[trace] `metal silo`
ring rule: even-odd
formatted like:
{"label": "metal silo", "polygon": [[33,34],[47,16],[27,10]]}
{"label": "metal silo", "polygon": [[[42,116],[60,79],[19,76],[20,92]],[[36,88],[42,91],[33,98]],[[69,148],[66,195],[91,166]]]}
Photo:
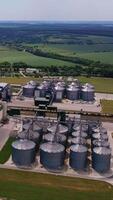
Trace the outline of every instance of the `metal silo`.
{"label": "metal silo", "polygon": [[84,132],[88,132],[88,124],[83,124],[79,122],[76,122],[73,127],[73,130],[76,131],[80,131],[80,130]]}
{"label": "metal silo", "polygon": [[79,145],[72,145],[70,148],[70,159],[69,163],[70,161],[70,166],[74,169],[79,171],[80,170],[85,170],[85,169],[87,165],[87,147],[77,144]]}
{"label": "metal silo", "polygon": [[29,97],[30,98],[34,97],[35,86],[34,86],[30,84],[26,84],[28,85],[24,85],[23,88],[23,96],[25,97]]}
{"label": "metal silo", "polygon": [[64,90],[64,88],[60,82],[58,82],[55,87],[54,90],[54,101],[59,102],[61,102],[63,98],[65,88]]}
{"label": "metal silo", "polygon": [[49,133],[44,135],[43,136],[43,142],[56,142],[61,144],[65,146],[66,144],[66,136],[62,134],[56,134],[54,137],[54,134]]}
{"label": "metal silo", "polygon": [[26,119],[28,118],[22,120],[22,128],[23,132],[24,130],[28,130],[32,124],[32,120],[30,119]]}
{"label": "metal silo", "polygon": [[92,133],[96,133],[107,134],[107,130],[103,127],[99,126],[95,127],[92,127]]}
{"label": "metal silo", "polygon": [[108,141],[99,139],[100,140],[93,140],[92,145],[93,148],[98,147],[104,147],[109,148],[110,146],[109,142]]}
{"label": "metal silo", "polygon": [[82,131],[81,132],[79,131],[74,131],[76,132],[72,132],[72,137],[78,137],[87,138],[87,133]]}
{"label": "metal silo", "polygon": [[111,150],[109,148],[101,147],[97,147],[93,149],[92,158],[92,166],[96,171],[101,173],[105,173],[110,170],[110,166],[111,154]]}
{"label": "metal silo", "polygon": [[86,146],[86,139],[79,136],[75,138],[69,138],[68,141],[69,145],[75,145],[79,144],[80,146],[80,144]]}
{"label": "metal silo", "polygon": [[[61,134],[67,135],[68,131],[68,128],[65,126],[61,124],[59,124],[58,127],[58,133]],[[50,125],[52,126],[48,126],[47,131],[53,133],[54,134],[56,130],[57,126],[58,125]]]}
{"label": "metal silo", "polygon": [[39,123],[35,122],[34,121],[32,127],[33,131],[37,131],[38,133],[42,134],[42,127],[39,126]]}
{"label": "metal silo", "polygon": [[48,142],[50,143],[43,143],[40,147],[40,162],[43,166],[49,170],[53,170],[52,171],[56,170],[60,170],[62,169],[64,165],[65,153],[65,147],[63,145],[56,143],[52,143]]}
{"label": "metal silo", "polygon": [[81,90],[81,97],[83,101],[93,101],[94,99],[95,94],[95,90],[93,86],[87,83],[87,84],[84,85]]}
{"label": "metal silo", "polygon": [[103,133],[97,132],[98,133],[93,133],[92,136],[92,140],[98,139],[99,141],[99,139],[104,140],[108,140],[108,135]]}
{"label": "metal silo", "polygon": [[35,161],[35,155],[36,157],[35,148],[36,146],[34,142],[27,140],[18,140],[12,143],[12,159],[15,164],[20,167],[28,167],[32,165]]}
{"label": "metal silo", "polygon": [[37,82],[32,80],[28,83],[35,87],[37,86]]}
{"label": "metal silo", "polygon": [[28,139],[33,141],[34,142],[38,145],[40,143],[40,139],[41,139],[40,135],[37,131],[29,130],[28,133]]}
{"label": "metal silo", "polygon": [[70,86],[69,84],[69,86],[66,90],[66,93],[67,99],[72,100],[78,100],[79,98],[80,89],[78,85],[77,84],[73,82]]}
{"label": "metal silo", "polygon": [[40,140],[40,134],[36,131],[30,130],[26,130],[24,131],[23,131],[18,134],[18,138],[21,139],[26,139],[31,140],[37,144],[39,144]]}

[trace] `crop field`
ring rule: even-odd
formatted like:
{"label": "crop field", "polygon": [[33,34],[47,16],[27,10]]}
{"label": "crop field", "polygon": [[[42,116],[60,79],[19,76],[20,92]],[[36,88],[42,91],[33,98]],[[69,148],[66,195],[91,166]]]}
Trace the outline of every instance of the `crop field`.
{"label": "crop field", "polygon": [[44,200],[76,200],[74,199],[81,200],[108,200],[106,199],[112,200],[113,198],[113,186],[109,185],[109,184],[98,181],[85,180],[83,179],[66,177],[49,175],[45,174],[41,174],[30,172],[11,170],[4,169],[0,169],[0,197],[5,198],[9,200],[13,199],[16,200],[39,200],[37,199]]}
{"label": "crop field", "polygon": [[75,64],[71,64],[73,63],[57,60],[58,59],[45,58],[38,56],[33,55],[29,53],[25,52],[18,51],[14,49],[10,49],[5,47],[5,48],[1,46],[0,49],[0,62],[2,62],[6,61],[11,63],[18,62],[24,62],[32,66],[47,66],[56,65],[61,66],[68,65],[72,66]]}
{"label": "crop field", "polygon": [[103,113],[113,114],[113,100],[101,100],[102,112]]}
{"label": "crop field", "polygon": [[[67,44],[66,41],[60,40],[61,44],[42,44],[38,45],[38,48],[45,52],[53,52],[57,54],[68,56],[71,56],[85,58],[91,60],[97,61],[101,61],[103,63],[113,64],[113,39],[112,37],[96,36],[92,36],[89,35],[85,36],[80,36],[73,38],[73,42],[71,44],[69,43],[68,42],[69,39],[67,39]],[[56,39],[58,40],[57,42],[55,38],[53,38],[57,43],[59,40],[59,38]],[[64,42],[64,44],[61,43]]]}
{"label": "crop field", "polygon": [[109,64],[113,64],[113,52],[100,52],[98,53],[79,53],[78,52],[77,57],[79,57],[91,60],[99,61],[103,63]]}

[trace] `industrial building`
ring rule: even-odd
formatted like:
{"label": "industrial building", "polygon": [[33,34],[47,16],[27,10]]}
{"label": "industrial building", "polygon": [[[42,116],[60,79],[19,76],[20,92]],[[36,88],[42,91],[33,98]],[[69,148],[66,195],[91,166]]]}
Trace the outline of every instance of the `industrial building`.
{"label": "industrial building", "polygon": [[79,100],[87,102],[91,102],[94,101],[95,97],[95,90],[93,85],[87,83],[83,85],[77,80],[74,82],[72,82],[68,84],[62,81],[58,82],[60,81],[54,82],[56,81],[43,81],[42,83],[38,84],[32,84],[32,82],[30,82],[23,86],[23,96],[25,97],[29,97],[33,98],[34,96],[35,105],[38,105],[37,101],[40,100],[44,101],[44,99],[39,99],[41,98],[50,99],[50,102],[62,102],[63,99],[67,99],[71,101],[75,101]]}
{"label": "industrial building", "polygon": [[[74,118],[73,119],[72,131],[69,133],[68,124],[67,118],[62,124],[60,120],[54,121],[50,121],[35,117],[36,118],[30,119],[30,118],[22,120],[22,131],[18,133],[18,137],[16,137],[16,141],[12,143],[12,159],[15,164],[20,168],[33,166],[33,165],[37,159],[37,155],[39,156],[39,160],[40,164],[44,168],[49,171],[56,172],[62,172],[66,166],[70,167],[75,171],[87,171],[89,166],[89,161],[88,163],[89,155],[88,151],[90,153],[91,165],[93,169],[99,173],[106,173],[110,170],[111,164],[111,153],[110,144],[108,140],[108,136],[107,131],[100,122],[92,123],[92,124],[88,121],[83,120]],[[90,130],[90,135],[89,133]]]}
{"label": "industrial building", "polygon": [[[79,103],[84,106],[84,105],[89,106],[87,105],[95,106],[94,100],[95,96],[95,91],[94,86],[87,83],[83,85],[77,80],[68,82],[58,81],[48,81],[50,80],[39,83],[32,81],[29,82],[21,88],[21,92],[18,94],[24,96],[23,101],[17,99],[17,96],[14,96],[11,103],[7,103],[8,113],[12,119],[16,117],[21,123],[18,130],[14,134],[15,140],[12,144],[12,154],[10,158],[12,163],[11,165],[14,167],[29,169],[39,169],[39,171],[47,172],[62,173],[67,174],[71,171],[72,175],[79,174],[86,174],[95,173],[99,174],[103,176],[107,173],[109,173],[112,166],[112,158],[111,145],[109,138],[108,130],[104,128],[102,123],[99,119],[96,112],[95,116],[97,120],[92,119],[90,111],[83,113],[81,109],[77,116],[75,112]],[[68,101],[71,105],[75,106],[74,110],[69,106],[68,110],[64,105],[68,106]],[[63,105],[64,106],[63,110],[58,106]],[[12,115],[12,111],[15,113]],[[19,111],[19,114],[16,112]]]}

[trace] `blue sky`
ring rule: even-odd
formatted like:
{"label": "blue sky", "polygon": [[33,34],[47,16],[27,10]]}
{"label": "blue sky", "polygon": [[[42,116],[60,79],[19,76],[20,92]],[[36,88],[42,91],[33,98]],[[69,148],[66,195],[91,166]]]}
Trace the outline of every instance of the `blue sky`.
{"label": "blue sky", "polygon": [[113,20],[113,0],[0,0],[0,20]]}

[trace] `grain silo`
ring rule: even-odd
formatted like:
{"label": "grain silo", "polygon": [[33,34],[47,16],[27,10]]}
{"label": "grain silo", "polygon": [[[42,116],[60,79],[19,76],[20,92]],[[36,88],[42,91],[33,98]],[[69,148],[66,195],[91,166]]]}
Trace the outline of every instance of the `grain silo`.
{"label": "grain silo", "polygon": [[98,140],[93,140],[92,145],[93,148],[98,147],[104,147],[109,148],[110,146],[109,142],[107,140],[103,140],[99,139],[100,140],[96,139]]}
{"label": "grain silo", "polygon": [[53,143],[49,142],[50,143],[44,143],[41,145],[40,146],[40,162],[46,169],[54,171],[55,170],[60,170],[62,169],[64,165],[65,153],[65,147],[62,145],[57,143]]}
{"label": "grain silo", "polygon": [[22,128],[23,132],[24,130],[28,130],[31,126],[32,124],[32,120],[28,118],[26,118],[22,120]]}
{"label": "grain silo", "polygon": [[64,88],[60,82],[58,82],[54,88],[54,101],[59,102],[61,102],[63,98],[64,94],[64,90],[66,90]]}
{"label": "grain silo", "polygon": [[92,133],[96,133],[107,134],[107,130],[103,127],[102,126],[98,126],[96,127],[92,127]]}
{"label": "grain silo", "polygon": [[41,137],[40,139],[40,134],[36,131],[34,131],[30,129],[28,130],[26,130],[19,133],[18,136],[19,139],[26,139],[34,141],[36,144],[39,144]]}
{"label": "grain silo", "polygon": [[81,97],[83,101],[94,101],[95,91],[94,87],[91,85],[87,83],[83,86],[82,85],[81,93]]}
{"label": "grain silo", "polygon": [[34,97],[35,86],[28,83],[29,84],[24,85],[23,88],[23,96],[25,97],[29,97],[30,98]]}
{"label": "grain silo", "polygon": [[42,130],[43,131],[41,126],[38,125],[40,124],[36,122],[38,121],[34,121],[32,126],[32,130],[35,131],[36,131],[41,134],[42,134]]}
{"label": "grain silo", "polygon": [[57,129],[59,134],[62,134],[67,135],[68,131],[68,127],[65,126],[61,124],[59,124],[57,128],[57,125],[52,125],[48,126],[47,131],[50,132],[54,134],[56,131],[56,127]]}
{"label": "grain silo", "polygon": [[36,146],[34,142],[27,140],[18,140],[12,143],[12,159],[15,164],[20,167],[30,167],[35,161],[35,155],[36,157],[35,148]]}
{"label": "grain silo", "polygon": [[93,133],[92,136],[92,140],[98,139],[98,140],[102,139],[100,140],[108,140],[108,135],[107,134],[103,134],[99,132],[95,133]]}
{"label": "grain silo", "polygon": [[74,127],[73,125],[73,130],[76,131],[80,131],[80,130],[84,132],[88,132],[88,124],[85,124],[84,122],[84,124],[80,122],[75,122]]}
{"label": "grain silo", "polygon": [[72,145],[70,148],[70,160],[69,162],[71,167],[76,170],[80,171],[80,170],[84,171],[86,169],[87,165],[87,147],[77,144],[79,145]]}
{"label": "grain silo", "polygon": [[62,134],[59,134],[59,133],[55,135],[50,133],[43,135],[43,142],[56,142],[61,144],[65,146],[66,144],[66,136]]}
{"label": "grain silo", "polygon": [[73,132],[72,133],[72,137],[78,137],[87,138],[87,133],[82,131],[81,132],[79,131],[75,131]]}
{"label": "grain silo", "polygon": [[79,86],[75,83],[74,82],[70,84],[72,85],[68,85],[70,86],[66,89],[66,93],[67,99],[72,100],[78,100],[79,98],[80,90]]}
{"label": "grain silo", "polygon": [[108,172],[110,169],[111,152],[111,150],[109,148],[103,147],[97,147],[93,149],[92,158],[92,166],[97,172],[104,173]]}
{"label": "grain silo", "polygon": [[69,145],[75,145],[79,144],[80,146],[80,144],[86,146],[86,139],[79,136],[74,138],[69,138],[68,141]]}
{"label": "grain silo", "polygon": [[37,86],[37,82],[33,80],[32,80],[28,82],[30,83],[28,84],[30,84],[35,87]]}

